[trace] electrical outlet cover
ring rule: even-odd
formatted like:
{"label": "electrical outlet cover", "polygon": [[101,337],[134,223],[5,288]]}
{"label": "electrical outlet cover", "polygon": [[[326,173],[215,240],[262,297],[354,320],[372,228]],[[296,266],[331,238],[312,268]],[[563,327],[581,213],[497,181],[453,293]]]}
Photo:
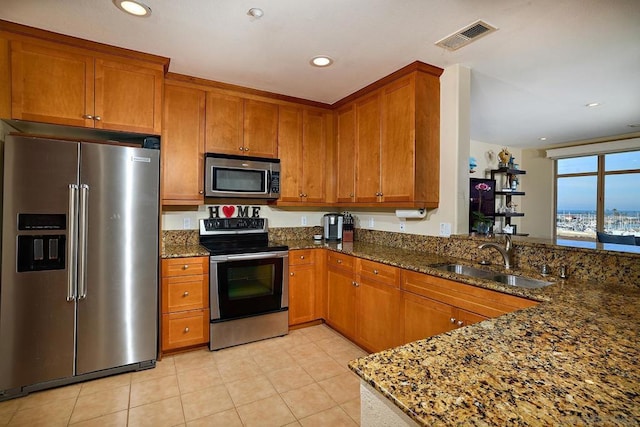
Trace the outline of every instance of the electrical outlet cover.
{"label": "electrical outlet cover", "polygon": [[449,237],[451,234],[451,223],[440,223],[440,230],[439,235],[443,237]]}
{"label": "electrical outlet cover", "polygon": [[302,216],[301,219],[301,225],[303,226],[307,226],[307,218],[306,216]]}

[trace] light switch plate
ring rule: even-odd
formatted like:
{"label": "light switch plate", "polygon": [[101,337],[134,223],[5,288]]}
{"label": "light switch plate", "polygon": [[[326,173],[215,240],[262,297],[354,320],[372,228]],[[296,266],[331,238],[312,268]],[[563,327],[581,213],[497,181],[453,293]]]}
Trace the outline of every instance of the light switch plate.
{"label": "light switch plate", "polygon": [[303,226],[307,226],[307,217],[305,216],[301,216],[301,225]]}
{"label": "light switch plate", "polygon": [[451,234],[451,223],[440,223],[440,230],[439,235],[443,237],[449,237]]}
{"label": "light switch plate", "polygon": [[369,220],[369,225],[368,223],[369,228],[373,228],[375,226],[375,222],[373,217],[370,217]]}
{"label": "light switch plate", "polygon": [[184,217],[183,220],[183,229],[188,230],[186,229],[191,229],[191,218],[189,217]]}

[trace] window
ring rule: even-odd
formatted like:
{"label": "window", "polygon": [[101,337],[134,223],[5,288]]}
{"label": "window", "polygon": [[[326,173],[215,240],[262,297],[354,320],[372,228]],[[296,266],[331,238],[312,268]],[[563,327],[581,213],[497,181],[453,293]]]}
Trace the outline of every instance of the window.
{"label": "window", "polygon": [[626,152],[557,159],[556,168],[556,236],[564,238],[596,240],[596,230],[611,234],[640,236],[640,151]]}

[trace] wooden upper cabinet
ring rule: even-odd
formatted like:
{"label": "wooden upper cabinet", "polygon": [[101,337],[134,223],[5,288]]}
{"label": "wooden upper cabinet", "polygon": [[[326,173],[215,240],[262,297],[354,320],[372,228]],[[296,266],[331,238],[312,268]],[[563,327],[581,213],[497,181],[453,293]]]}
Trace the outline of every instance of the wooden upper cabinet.
{"label": "wooden upper cabinet", "polygon": [[18,41],[11,41],[11,78],[12,118],[33,121],[65,125],[93,127],[95,121],[84,117],[93,114],[94,94],[94,60],[91,56],[62,49],[57,49],[49,45],[42,45]]}
{"label": "wooden upper cabinet", "polygon": [[302,108],[285,106],[280,106],[279,111],[278,140],[278,150],[280,161],[281,173],[280,178],[281,190],[279,202],[300,202],[302,193],[301,184],[303,172],[302,158],[303,114]]}
{"label": "wooden upper cabinet", "polygon": [[11,42],[12,102],[12,117],[18,119],[65,125],[79,126],[159,135],[161,133],[163,70],[161,65],[103,55],[95,56],[89,51],[48,42],[31,42],[15,40]]}
{"label": "wooden upper cabinet", "polygon": [[244,152],[243,141],[243,119],[244,103],[242,98],[234,96],[212,92],[207,92],[206,97],[206,152],[210,152],[239,155]]}
{"label": "wooden upper cabinet", "polygon": [[278,127],[278,105],[272,103],[235,96],[211,91],[207,93],[206,120],[206,151],[211,152],[238,155],[273,158],[277,157]]}
{"label": "wooden upper cabinet", "polygon": [[325,169],[327,142],[327,120],[331,119],[330,113],[292,106],[280,106],[279,111],[278,134],[278,155],[281,161],[281,194],[278,204],[283,205],[290,203],[324,203],[326,196],[326,180]]}
{"label": "wooden upper cabinet", "polygon": [[325,172],[326,140],[327,136],[326,121],[327,115],[323,112],[309,110],[305,110],[303,116],[302,173],[302,191],[304,201],[310,203],[321,203],[325,201],[325,183],[326,179]]}
{"label": "wooden upper cabinet", "polygon": [[371,95],[355,102],[356,118],[356,155],[357,159],[356,168],[356,190],[355,194],[356,202],[377,202],[380,192],[380,139],[381,135],[380,122],[380,114],[381,104],[379,91]]}
{"label": "wooden upper cabinet", "polygon": [[355,103],[350,103],[345,107],[338,110],[336,114],[337,118],[336,160],[336,201],[339,203],[348,203],[355,202],[355,173],[356,169],[355,154],[356,120]]}
{"label": "wooden upper cabinet", "polygon": [[277,157],[278,119],[278,105],[258,100],[246,99],[244,102],[244,154],[251,156],[273,158]]}
{"label": "wooden upper cabinet", "polygon": [[415,184],[414,179],[407,179],[407,177],[415,177],[415,87],[415,80],[414,76],[408,76],[383,88],[381,92],[382,100],[381,116],[382,120],[382,135],[380,145],[380,176],[381,184],[380,189],[382,202],[410,202],[414,200],[414,193]]}
{"label": "wooden upper cabinet", "polygon": [[164,127],[162,135],[162,203],[166,205],[195,205],[202,204],[204,199],[203,185],[205,117],[205,92],[194,88],[185,87],[168,82],[165,86],[164,115]]}
{"label": "wooden upper cabinet", "polygon": [[96,128],[144,133],[160,134],[162,129],[161,125],[162,109],[163,72],[161,68],[149,68],[127,62],[99,59],[95,60],[95,104],[94,115]]}

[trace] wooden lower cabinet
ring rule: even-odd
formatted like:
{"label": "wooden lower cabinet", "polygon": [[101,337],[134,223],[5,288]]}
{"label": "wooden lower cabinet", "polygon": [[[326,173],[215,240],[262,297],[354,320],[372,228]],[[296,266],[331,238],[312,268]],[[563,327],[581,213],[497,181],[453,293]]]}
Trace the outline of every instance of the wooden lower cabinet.
{"label": "wooden lower cabinet", "polygon": [[291,250],[289,256],[289,326],[300,324],[312,321],[318,318],[316,311],[316,277],[317,275],[315,257],[317,251],[313,249],[307,250]]}
{"label": "wooden lower cabinet", "polygon": [[356,332],[356,293],[354,263],[354,258],[350,256],[331,252],[327,257],[327,304],[326,308],[327,314],[326,320],[329,325],[351,340],[355,340]]}
{"label": "wooden lower cabinet", "polygon": [[209,257],[194,257],[190,258],[162,259],[161,307],[162,315],[161,351],[171,351],[186,347],[205,344],[209,341],[209,280],[208,275]]}

